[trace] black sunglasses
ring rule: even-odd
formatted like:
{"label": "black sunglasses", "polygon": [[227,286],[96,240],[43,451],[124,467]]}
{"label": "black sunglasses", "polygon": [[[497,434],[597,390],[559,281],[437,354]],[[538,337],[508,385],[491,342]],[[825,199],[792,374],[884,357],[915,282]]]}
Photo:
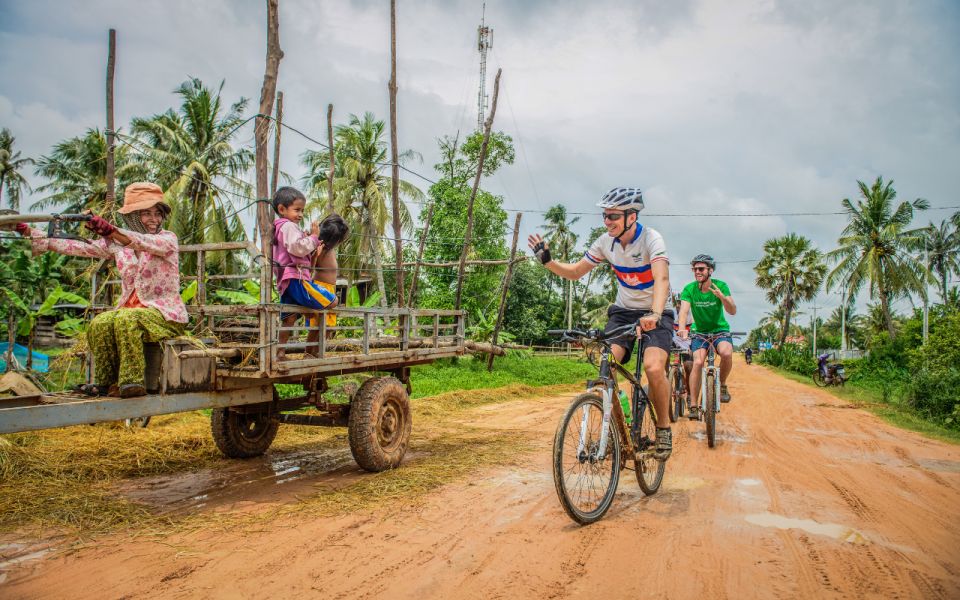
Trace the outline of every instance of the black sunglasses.
{"label": "black sunglasses", "polygon": [[619,221],[624,217],[624,213],[603,213],[603,221]]}

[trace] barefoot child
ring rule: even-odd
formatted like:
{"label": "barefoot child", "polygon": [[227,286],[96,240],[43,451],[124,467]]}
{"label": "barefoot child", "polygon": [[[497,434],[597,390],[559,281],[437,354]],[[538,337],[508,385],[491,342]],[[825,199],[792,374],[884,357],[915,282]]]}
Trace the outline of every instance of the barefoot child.
{"label": "barefoot child", "polygon": [[[290,186],[278,189],[273,199],[274,210],[279,216],[274,223],[274,236],[273,257],[281,303],[298,305],[318,310],[334,308],[338,302],[335,287],[337,272],[336,247],[347,235],[349,228],[339,215],[329,215],[320,223],[311,223],[309,236],[298,227],[303,218],[306,200],[302,193]],[[317,318],[307,317],[307,324],[311,329],[308,334],[307,344],[316,344],[320,338]],[[289,327],[297,322],[298,313],[282,315],[282,326]],[[281,331],[277,341],[282,345],[290,338],[290,331]],[[336,325],[335,315],[327,315],[327,325]],[[280,348],[277,353],[278,358],[284,358],[284,349]]]}

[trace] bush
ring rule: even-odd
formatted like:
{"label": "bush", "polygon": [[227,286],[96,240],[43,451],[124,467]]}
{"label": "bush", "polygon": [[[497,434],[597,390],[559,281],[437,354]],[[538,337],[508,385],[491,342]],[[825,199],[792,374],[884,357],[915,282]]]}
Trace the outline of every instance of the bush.
{"label": "bush", "polygon": [[758,359],[760,363],[782,368],[803,375],[812,375],[817,367],[817,363],[809,347],[795,344],[785,344],[780,348],[765,350],[759,354]]}
{"label": "bush", "polygon": [[960,429],[957,417],[960,412],[960,359],[960,311],[942,316],[937,325],[935,334],[931,334],[927,343],[908,353],[909,363],[913,376],[910,381],[909,398],[915,409],[924,416],[953,428]]}

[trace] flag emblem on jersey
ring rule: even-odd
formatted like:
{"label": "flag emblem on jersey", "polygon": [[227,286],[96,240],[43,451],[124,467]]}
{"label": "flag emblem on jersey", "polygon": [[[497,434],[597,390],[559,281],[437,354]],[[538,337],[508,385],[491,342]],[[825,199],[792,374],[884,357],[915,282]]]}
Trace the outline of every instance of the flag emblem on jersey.
{"label": "flag emblem on jersey", "polygon": [[627,288],[641,290],[649,288],[653,285],[653,276],[650,264],[639,267],[624,267],[612,265],[615,274],[620,284]]}

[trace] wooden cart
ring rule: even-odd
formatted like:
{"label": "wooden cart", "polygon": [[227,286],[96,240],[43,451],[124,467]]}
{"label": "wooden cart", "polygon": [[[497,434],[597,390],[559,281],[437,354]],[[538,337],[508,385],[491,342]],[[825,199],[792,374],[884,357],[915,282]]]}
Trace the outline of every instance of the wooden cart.
{"label": "wooden cart", "polygon": [[[181,246],[182,254],[197,253],[196,274],[182,277],[184,283],[198,281],[195,303],[188,305],[194,338],[172,340],[146,346],[147,367],[145,383],[149,395],[137,398],[87,397],[71,393],[54,393],[0,399],[0,434],[134,418],[212,408],[211,431],[217,446],[227,457],[244,458],[263,454],[270,447],[280,424],[347,426],[352,454],[363,469],[379,471],[399,466],[406,450],[411,429],[410,392],[410,367],[466,353],[463,311],[406,309],[340,308],[331,311],[339,317],[337,327],[327,327],[323,314],[297,306],[263,303],[252,305],[208,304],[208,287],[224,280],[258,278],[262,274],[206,275],[207,253],[249,251],[255,259],[262,254],[251,243],[233,243]],[[331,403],[325,398],[329,378],[356,373],[371,374],[344,403]],[[306,326],[281,327],[281,312],[319,315],[320,342],[310,348],[300,338]],[[274,388],[277,383],[302,384],[305,395],[281,399]],[[94,306],[116,281],[101,282],[95,274],[92,282]],[[277,342],[280,331],[291,331],[290,341],[282,345]],[[287,359],[278,361],[277,352],[283,348]],[[306,407],[315,408],[309,413],[297,412]]]}

